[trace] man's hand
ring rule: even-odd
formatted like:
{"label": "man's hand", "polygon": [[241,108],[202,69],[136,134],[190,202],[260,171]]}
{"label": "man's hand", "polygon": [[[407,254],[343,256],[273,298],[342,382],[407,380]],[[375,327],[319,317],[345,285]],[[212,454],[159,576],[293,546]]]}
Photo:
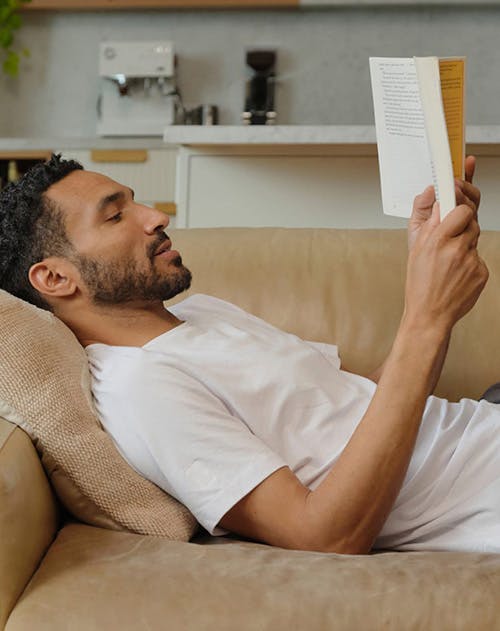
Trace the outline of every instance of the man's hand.
{"label": "man's hand", "polygon": [[[409,251],[413,248],[421,227],[430,219],[435,201],[435,194],[433,186],[429,186],[419,195],[415,197],[412,213],[408,227],[408,239]],[[474,156],[468,156],[465,161],[465,180],[455,180],[455,190],[457,206],[465,204],[469,206],[473,211],[477,222],[477,212],[479,207],[481,195],[479,189],[472,184],[472,180],[474,175],[476,161]]]}
{"label": "man's hand", "polygon": [[[423,227],[430,222],[434,205],[436,201],[433,186],[429,186],[423,192],[415,198],[411,217],[408,228],[408,239],[409,251],[411,252]],[[457,205],[467,205],[473,212],[473,218],[477,225],[479,207],[481,195],[479,189],[472,184],[476,161],[474,156],[468,156],[465,161],[465,181],[455,180],[455,190]],[[448,343],[444,343],[442,349],[442,356],[440,361],[436,362],[435,378],[430,393],[431,394],[439,376],[447,350]],[[385,360],[378,368],[366,376],[377,384],[383,372],[385,365]],[[477,247],[480,231],[478,225],[470,228],[475,234],[471,244],[473,248]],[[440,223],[439,213],[434,219],[436,225]]]}
{"label": "man's hand", "polygon": [[477,244],[480,231],[476,218],[478,213],[468,204],[459,205],[440,222],[438,203],[435,203],[430,218],[421,225],[409,255],[407,277],[405,314],[416,321],[432,326],[441,324],[449,332],[456,322],[472,308],[488,280],[488,269],[477,253]]}

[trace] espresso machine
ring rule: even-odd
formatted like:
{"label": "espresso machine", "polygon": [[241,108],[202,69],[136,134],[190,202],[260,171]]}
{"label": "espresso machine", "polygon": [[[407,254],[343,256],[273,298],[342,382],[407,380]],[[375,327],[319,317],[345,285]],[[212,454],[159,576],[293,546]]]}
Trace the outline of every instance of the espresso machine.
{"label": "espresso machine", "polygon": [[100,43],[99,58],[99,74],[101,78],[101,87],[98,105],[98,117],[97,134],[104,136],[162,136],[165,126],[175,123],[178,98],[175,71],[176,64],[172,41],[108,41]]}
{"label": "espresso machine", "polygon": [[275,99],[275,78],[276,50],[249,50],[246,54],[246,62],[250,75],[246,82],[245,101],[245,106],[242,115],[243,124],[254,125],[269,125],[274,124],[276,120]]}

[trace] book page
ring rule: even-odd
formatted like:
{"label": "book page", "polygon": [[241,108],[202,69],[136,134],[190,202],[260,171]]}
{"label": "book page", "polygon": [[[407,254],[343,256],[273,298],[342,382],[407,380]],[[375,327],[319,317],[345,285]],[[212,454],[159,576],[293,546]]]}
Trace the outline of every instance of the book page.
{"label": "book page", "polygon": [[370,69],[374,107],[383,208],[385,214],[403,217],[410,217],[414,198],[433,182],[430,157],[414,58],[370,58]]}
{"label": "book page", "polygon": [[440,204],[441,220],[456,206],[454,180],[449,141],[444,112],[440,81],[439,60],[435,57],[416,57],[415,61],[419,83],[420,95],[424,115],[427,140],[431,157],[431,166],[436,197]]}
{"label": "book page", "polygon": [[454,177],[464,179],[465,141],[465,58],[444,58],[439,60],[439,65],[442,99],[449,141]]}

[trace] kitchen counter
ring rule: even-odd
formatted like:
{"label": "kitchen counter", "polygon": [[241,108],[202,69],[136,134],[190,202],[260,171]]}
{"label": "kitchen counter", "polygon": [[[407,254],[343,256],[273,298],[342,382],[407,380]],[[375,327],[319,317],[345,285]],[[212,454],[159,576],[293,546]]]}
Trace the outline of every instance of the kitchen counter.
{"label": "kitchen counter", "polygon": [[[188,126],[176,125],[165,128],[163,137],[49,137],[45,138],[17,137],[0,137],[0,151],[34,151],[63,148],[68,149],[161,149],[169,145],[321,145],[355,145],[376,143],[375,128],[369,125],[322,125],[230,126]],[[500,125],[476,125],[467,127],[467,140],[468,144],[491,145],[500,144]]]}
{"label": "kitchen counter", "polygon": [[350,144],[366,143],[371,144],[376,142],[374,126],[314,126],[298,125],[254,126],[207,126],[172,126],[164,129],[164,142],[171,144],[199,145],[220,144],[230,144],[234,145],[247,144]]}
{"label": "kitchen counter", "polygon": [[[164,140],[166,144],[187,145],[290,145],[331,145],[340,144],[345,145],[376,144],[375,126],[359,125],[339,126],[335,125],[327,126],[300,125],[252,126],[179,126],[165,127],[164,134]],[[467,126],[466,138],[469,144],[500,144],[500,125]]]}

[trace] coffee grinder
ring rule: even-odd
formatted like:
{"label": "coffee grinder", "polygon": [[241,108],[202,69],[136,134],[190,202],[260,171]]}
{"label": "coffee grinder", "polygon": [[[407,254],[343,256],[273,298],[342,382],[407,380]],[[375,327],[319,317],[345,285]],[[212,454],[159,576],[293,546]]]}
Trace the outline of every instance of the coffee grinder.
{"label": "coffee grinder", "polygon": [[276,50],[249,50],[246,54],[246,64],[251,70],[251,75],[246,82],[245,105],[244,111],[242,117],[244,124],[253,125],[269,125],[274,124],[276,120],[275,101],[275,76]]}

